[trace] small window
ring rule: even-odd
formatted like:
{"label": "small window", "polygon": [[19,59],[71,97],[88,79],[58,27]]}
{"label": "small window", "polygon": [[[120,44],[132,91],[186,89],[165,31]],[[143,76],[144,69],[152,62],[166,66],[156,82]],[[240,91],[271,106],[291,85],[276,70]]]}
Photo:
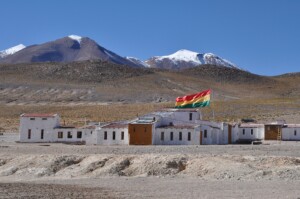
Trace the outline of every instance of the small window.
{"label": "small window", "polygon": [[30,118],[30,120],[35,120],[35,118]]}
{"label": "small window", "polygon": [[207,138],[207,130],[205,128],[204,133],[204,138]]}
{"label": "small window", "polygon": [[182,132],[179,132],[179,140],[182,140]]}
{"label": "small window", "polygon": [[243,135],[245,135],[245,129],[243,129]]}
{"label": "small window", "polygon": [[170,140],[173,141],[173,132],[170,132]]}
{"label": "small window", "polygon": [[63,132],[59,131],[61,132],[58,132],[58,138],[61,139],[63,138]]}
{"label": "small window", "polygon": [[164,141],[164,132],[161,132],[161,140]]}
{"label": "small window", "polygon": [[294,130],[294,136],[297,136],[297,132],[298,131]]}
{"label": "small window", "polygon": [[191,141],[191,132],[188,132],[188,141]]}
{"label": "small window", "polygon": [[42,118],[42,120],[47,120],[47,118]]}
{"label": "small window", "polygon": [[173,122],[171,122],[170,121],[169,126],[173,126]]}
{"label": "small window", "polygon": [[72,137],[72,133],[69,131],[68,130],[67,137],[67,138],[71,139]]}
{"label": "small window", "polygon": [[189,120],[192,120],[192,117],[193,113],[189,113]]}
{"label": "small window", "polygon": [[115,131],[111,132],[113,133],[112,136],[113,140],[115,140],[116,135]]}
{"label": "small window", "polygon": [[82,133],[83,132],[79,131],[77,133],[77,138],[82,138]]}
{"label": "small window", "polygon": [[92,134],[94,132],[92,131],[89,133]]}
{"label": "small window", "polygon": [[251,129],[251,135],[253,135],[253,129]]}
{"label": "small window", "polygon": [[44,139],[44,129],[41,129],[41,139]]}
{"label": "small window", "polygon": [[122,131],[121,134],[121,140],[124,140],[124,131]]}
{"label": "small window", "polygon": [[31,139],[31,129],[28,129],[28,139]]}
{"label": "small window", "polygon": [[104,140],[107,140],[107,131],[105,131],[104,134]]}

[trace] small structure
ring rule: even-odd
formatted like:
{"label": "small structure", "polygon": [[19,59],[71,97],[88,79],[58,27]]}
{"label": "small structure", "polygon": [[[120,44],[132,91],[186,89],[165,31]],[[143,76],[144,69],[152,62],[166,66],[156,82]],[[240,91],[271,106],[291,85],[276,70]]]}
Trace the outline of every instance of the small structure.
{"label": "small structure", "polygon": [[96,136],[96,143],[94,144],[107,145],[127,145],[129,144],[128,133],[128,122],[114,122],[116,123],[112,123],[106,124],[102,126],[97,127],[95,132]]}
{"label": "small structure", "polygon": [[20,127],[19,131],[20,135],[20,142],[54,142],[53,137],[54,129],[60,126],[60,118],[58,114],[22,114],[20,117]]}
{"label": "small structure", "polygon": [[238,138],[237,142],[246,142],[259,141],[264,140],[265,136],[265,128],[264,124],[248,123],[243,123],[239,125],[238,130],[239,128],[238,135],[239,138]]}
{"label": "small structure", "polygon": [[284,120],[280,121],[282,120],[270,123],[265,124],[265,140],[281,140],[282,138],[282,128],[285,123],[285,121]]}
{"label": "small structure", "polygon": [[93,133],[95,129],[95,125],[88,125],[81,127],[77,128],[72,126],[64,126],[60,125],[60,118],[58,114],[22,114],[20,117],[20,127],[19,131],[20,135],[20,142],[58,142],[79,143],[77,142],[84,143],[88,138],[92,137]]}
{"label": "small structure", "polygon": [[291,141],[300,141],[300,124],[285,124],[284,126],[283,124],[282,131],[282,140]]}

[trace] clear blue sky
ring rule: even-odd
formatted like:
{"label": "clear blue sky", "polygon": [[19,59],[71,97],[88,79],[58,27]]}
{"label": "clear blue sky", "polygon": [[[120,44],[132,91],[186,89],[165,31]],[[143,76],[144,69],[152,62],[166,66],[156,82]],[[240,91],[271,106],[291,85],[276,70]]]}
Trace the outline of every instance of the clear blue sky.
{"label": "clear blue sky", "polygon": [[152,56],[170,54],[180,49],[187,49],[199,52],[212,52],[235,63],[241,67],[254,73],[266,75],[275,75],[283,73],[300,71],[300,1],[296,0],[184,0],[84,0],[2,0],[0,6],[0,50],[22,43],[26,45],[37,44],[56,39],[72,34],[90,37],[104,47],[113,51],[122,56],[133,56],[144,60]]}

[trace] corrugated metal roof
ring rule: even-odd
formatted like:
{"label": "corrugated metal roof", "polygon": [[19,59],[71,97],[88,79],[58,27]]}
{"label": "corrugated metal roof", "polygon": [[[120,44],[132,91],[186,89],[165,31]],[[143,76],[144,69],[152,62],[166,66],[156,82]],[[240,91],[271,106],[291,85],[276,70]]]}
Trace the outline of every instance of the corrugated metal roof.
{"label": "corrugated metal roof", "polygon": [[300,124],[285,124],[284,127],[291,128],[300,128]]}
{"label": "corrugated metal roof", "polygon": [[264,124],[249,123],[242,123],[238,126],[241,128],[259,128],[264,127]]}
{"label": "corrugated metal roof", "polygon": [[43,117],[44,118],[49,117],[53,117],[57,116],[57,114],[53,114],[39,113],[25,113],[20,116],[22,117]]}

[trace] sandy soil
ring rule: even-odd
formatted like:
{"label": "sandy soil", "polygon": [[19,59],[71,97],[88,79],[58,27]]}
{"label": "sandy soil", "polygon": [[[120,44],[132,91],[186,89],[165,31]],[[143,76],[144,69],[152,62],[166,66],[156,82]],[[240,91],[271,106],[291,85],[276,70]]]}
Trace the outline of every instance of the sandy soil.
{"label": "sandy soil", "polygon": [[0,198],[130,198],[244,198],[300,198],[300,142],[268,142],[261,145],[188,146],[89,146],[58,144],[26,144],[14,143],[18,135],[9,133],[0,137]]}

